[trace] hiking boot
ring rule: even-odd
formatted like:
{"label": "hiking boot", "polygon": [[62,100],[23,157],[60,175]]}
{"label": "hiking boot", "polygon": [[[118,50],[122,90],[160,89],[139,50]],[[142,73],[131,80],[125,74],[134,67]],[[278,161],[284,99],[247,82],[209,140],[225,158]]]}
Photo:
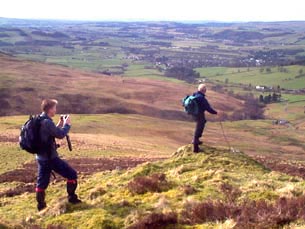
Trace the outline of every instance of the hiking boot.
{"label": "hiking boot", "polygon": [[44,202],[40,202],[42,203],[38,203],[37,206],[38,211],[41,211],[47,207],[46,203]]}
{"label": "hiking boot", "polygon": [[36,192],[36,199],[38,203],[37,202],[37,207],[38,211],[40,211],[46,208],[47,206],[45,200],[45,192],[43,191],[38,191],[40,192]]}
{"label": "hiking boot", "polygon": [[68,200],[70,203],[75,204],[81,203],[81,200],[79,200],[77,194],[76,196],[75,192],[77,188],[77,180],[68,180],[67,182],[67,186]]}
{"label": "hiking boot", "polygon": [[74,195],[68,196],[68,199],[69,203],[74,204],[78,204],[83,202],[79,199],[78,198],[78,197],[75,193]]}
{"label": "hiking boot", "polygon": [[199,144],[193,144],[193,152],[196,153],[204,152],[204,150],[199,148]]}
{"label": "hiking boot", "polygon": [[205,151],[202,149],[198,149],[196,152],[195,150],[192,152],[197,153],[203,153]]}
{"label": "hiking boot", "polygon": [[199,150],[199,145],[197,144],[193,144],[193,151],[194,153],[198,153],[200,149]]}

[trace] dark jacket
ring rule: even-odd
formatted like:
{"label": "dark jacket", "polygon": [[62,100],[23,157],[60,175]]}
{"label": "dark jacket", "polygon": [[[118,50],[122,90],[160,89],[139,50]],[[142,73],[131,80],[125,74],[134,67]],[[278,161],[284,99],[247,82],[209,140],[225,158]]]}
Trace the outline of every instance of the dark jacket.
{"label": "dark jacket", "polygon": [[50,117],[46,116],[48,115],[42,112],[41,117],[45,118],[41,121],[40,133],[40,137],[42,145],[40,152],[35,157],[39,160],[49,160],[58,157],[57,148],[55,138],[62,139],[67,135],[70,129],[70,125],[66,124],[61,128],[56,126]]}
{"label": "dark jacket", "polygon": [[205,97],[205,94],[202,93],[198,91],[192,95],[197,97],[197,101],[199,105],[199,113],[200,115],[204,115],[204,112],[207,111],[212,114],[217,114],[217,110],[216,112],[210,105]]}

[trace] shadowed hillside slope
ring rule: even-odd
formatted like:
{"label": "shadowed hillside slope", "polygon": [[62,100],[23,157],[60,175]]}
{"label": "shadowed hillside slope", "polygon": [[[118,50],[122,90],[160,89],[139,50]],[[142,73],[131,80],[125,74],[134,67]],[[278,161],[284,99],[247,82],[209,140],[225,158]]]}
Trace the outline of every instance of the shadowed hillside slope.
{"label": "shadowed hillside slope", "polygon": [[48,199],[49,207],[43,212],[36,214],[33,194],[26,193],[21,196],[9,197],[1,200],[0,216],[3,224],[20,226],[29,228],[38,225],[44,227],[60,225],[64,228],[166,228],[209,228],[213,227],[226,228],[277,228],[296,225],[304,226],[305,213],[303,209],[305,201],[303,191],[305,183],[302,178],[294,177],[267,169],[261,164],[242,153],[232,153],[219,149],[206,147],[205,153],[199,154],[191,154],[191,146],[187,145],[181,148],[170,158],[163,161],[145,163],[135,168],[127,170],[116,170],[96,174],[81,180],[79,193],[84,202],[77,206],[72,206],[67,203],[61,190],[64,188],[64,182],[53,184],[48,191]]}
{"label": "shadowed hillside slope", "polygon": [[[186,118],[181,106],[181,98],[195,90],[193,86],[183,83],[177,83],[157,80],[108,76],[75,70],[57,65],[51,65],[35,62],[21,60],[13,57],[0,54],[0,104],[1,106],[0,115],[11,115],[33,113],[39,112],[38,106],[42,98],[49,97],[57,98],[60,101],[59,112],[64,113],[84,113],[88,114],[101,113],[125,113],[140,114],[161,118],[182,120]],[[243,108],[243,102],[234,98],[215,92],[209,91],[208,95],[213,105],[218,109],[224,111],[229,114],[234,110],[238,110]]]}

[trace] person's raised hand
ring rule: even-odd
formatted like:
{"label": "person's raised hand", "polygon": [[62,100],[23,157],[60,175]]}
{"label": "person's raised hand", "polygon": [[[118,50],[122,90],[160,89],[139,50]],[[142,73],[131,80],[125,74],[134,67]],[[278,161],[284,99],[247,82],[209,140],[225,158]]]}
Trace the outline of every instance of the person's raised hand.
{"label": "person's raised hand", "polygon": [[71,119],[69,114],[68,116],[65,120],[65,124],[71,125]]}

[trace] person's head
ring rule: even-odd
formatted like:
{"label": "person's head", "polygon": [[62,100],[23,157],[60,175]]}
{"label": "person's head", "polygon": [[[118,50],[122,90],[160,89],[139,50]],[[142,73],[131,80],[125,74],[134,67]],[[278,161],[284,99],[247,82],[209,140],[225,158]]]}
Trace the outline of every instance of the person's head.
{"label": "person's head", "polygon": [[44,99],[41,104],[41,108],[42,112],[45,112],[49,117],[53,117],[55,116],[57,107],[58,101],[54,99]]}
{"label": "person's head", "polygon": [[206,93],[207,89],[205,84],[200,84],[198,87],[198,91],[204,94]]}

